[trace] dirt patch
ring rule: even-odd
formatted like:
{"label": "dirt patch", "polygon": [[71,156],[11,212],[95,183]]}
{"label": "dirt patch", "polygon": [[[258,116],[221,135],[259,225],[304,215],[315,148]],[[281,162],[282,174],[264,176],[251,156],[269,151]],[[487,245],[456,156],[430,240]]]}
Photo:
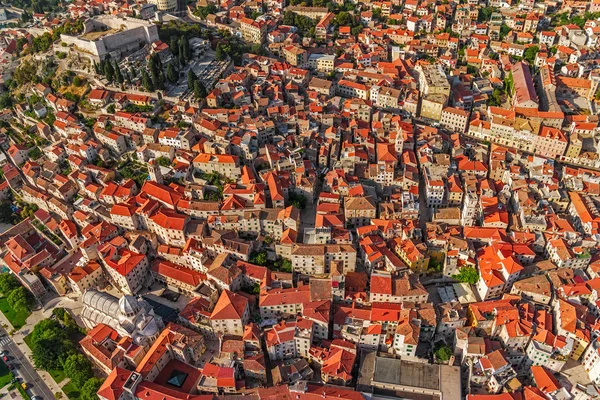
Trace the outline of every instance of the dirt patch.
{"label": "dirt patch", "polygon": [[120,31],[120,29],[108,29],[110,30],[102,31],[93,31],[81,36],[82,39],[91,40],[89,41],[94,41],[102,37],[116,33]]}
{"label": "dirt patch", "polygon": [[63,86],[58,89],[58,92],[64,95],[65,93],[69,93],[82,97],[86,93],[87,89],[87,83],[81,86],[76,86],[72,84],[68,86]]}

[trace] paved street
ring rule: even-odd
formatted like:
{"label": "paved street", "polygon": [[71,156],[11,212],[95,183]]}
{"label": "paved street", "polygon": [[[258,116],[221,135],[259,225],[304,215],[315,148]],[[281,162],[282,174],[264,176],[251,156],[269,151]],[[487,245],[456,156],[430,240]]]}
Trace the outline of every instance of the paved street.
{"label": "paved street", "polygon": [[[16,377],[21,377],[21,382],[25,382],[29,385],[28,393],[32,396],[34,395],[41,396],[44,400],[49,399],[54,399],[54,393],[53,392],[44,381],[45,379],[41,377],[21,350],[19,345],[14,342],[10,337],[6,336],[0,340],[0,349],[8,351],[9,362],[16,368],[12,371]],[[4,328],[0,328],[0,334],[6,335],[7,333]],[[49,375],[48,379],[52,379]]]}

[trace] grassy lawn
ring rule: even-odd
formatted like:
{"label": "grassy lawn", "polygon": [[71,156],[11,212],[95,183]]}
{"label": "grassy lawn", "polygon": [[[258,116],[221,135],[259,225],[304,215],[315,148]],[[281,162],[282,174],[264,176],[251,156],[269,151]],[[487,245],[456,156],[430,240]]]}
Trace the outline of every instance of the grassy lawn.
{"label": "grassy lawn", "polygon": [[10,383],[13,378],[13,374],[9,370],[4,362],[0,362],[0,388],[5,386]]}
{"label": "grassy lawn", "polygon": [[66,375],[64,371],[60,370],[49,370],[51,371],[46,371],[50,374],[57,384],[63,381],[66,377]]}
{"label": "grassy lawn", "polygon": [[0,297],[0,310],[10,322],[12,324],[13,328],[17,330],[24,326],[26,321],[30,314],[30,312],[25,311],[21,311],[17,312],[9,305],[5,297]]}
{"label": "grassy lawn", "polygon": [[67,396],[70,400],[76,400],[80,398],[80,388],[76,387],[72,382],[69,382],[68,384],[63,387],[62,388],[63,391]]}
{"label": "grassy lawn", "polygon": [[[60,370],[49,370],[51,371],[47,371],[55,381],[58,384],[63,381],[66,377],[64,371]],[[27,344],[30,349],[32,348],[31,341],[31,333],[23,338],[24,342]]]}
{"label": "grassy lawn", "polygon": [[23,340],[27,345],[31,350],[32,345],[31,344],[31,332],[30,334],[24,337]]}

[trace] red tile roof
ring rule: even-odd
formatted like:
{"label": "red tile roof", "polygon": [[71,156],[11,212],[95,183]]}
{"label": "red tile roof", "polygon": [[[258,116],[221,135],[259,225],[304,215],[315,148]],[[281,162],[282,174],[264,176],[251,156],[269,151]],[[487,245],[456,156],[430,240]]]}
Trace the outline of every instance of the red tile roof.
{"label": "red tile roof", "polygon": [[210,318],[212,320],[237,319],[241,320],[245,310],[248,306],[248,299],[242,295],[231,292],[225,289],[221,294],[214,308]]}
{"label": "red tile roof", "polygon": [[161,275],[183,283],[187,285],[195,288],[200,285],[201,282],[207,278],[202,274],[197,271],[191,269],[162,259],[157,259],[152,262],[151,267],[152,271],[159,275]]}

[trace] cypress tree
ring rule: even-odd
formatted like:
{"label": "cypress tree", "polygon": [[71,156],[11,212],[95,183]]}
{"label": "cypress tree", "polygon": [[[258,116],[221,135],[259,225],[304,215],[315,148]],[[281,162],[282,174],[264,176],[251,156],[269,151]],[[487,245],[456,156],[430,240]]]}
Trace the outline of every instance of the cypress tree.
{"label": "cypress tree", "polygon": [[148,92],[153,92],[154,90],[154,84],[151,78],[146,70],[142,70],[142,85],[144,89]]}
{"label": "cypress tree", "polygon": [[120,68],[117,62],[115,61],[114,65],[115,75],[115,80],[120,84],[124,83],[124,78],[120,70]]}
{"label": "cypress tree", "polygon": [[188,73],[187,79],[188,87],[191,91],[192,90],[194,89],[194,84],[198,79],[197,77],[191,69],[190,69]]}
{"label": "cypress tree", "polygon": [[167,74],[166,76],[169,82],[174,83],[176,83],[177,82],[179,77],[177,72],[173,64],[174,63],[169,63],[168,67],[167,68]]}

